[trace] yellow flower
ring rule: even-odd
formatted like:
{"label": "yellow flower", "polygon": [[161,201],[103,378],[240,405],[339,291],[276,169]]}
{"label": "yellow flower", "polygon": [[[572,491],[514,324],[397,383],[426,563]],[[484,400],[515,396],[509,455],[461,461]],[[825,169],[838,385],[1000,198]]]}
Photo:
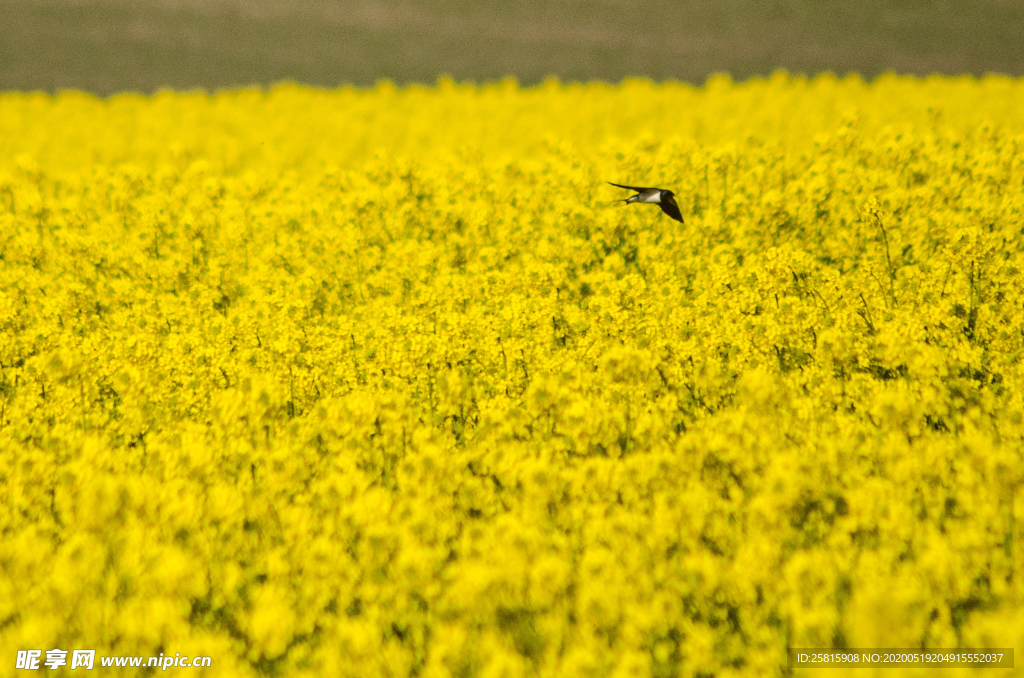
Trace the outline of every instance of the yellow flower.
{"label": "yellow flower", "polygon": [[[746,83],[715,76],[703,87],[643,80],[521,88],[513,82],[317,91],[290,83],[260,90],[95,97],[81,93],[0,95],[0,614],[0,650],[95,648],[102,655],[206,654],[222,675],[461,676],[761,676],[784,671],[787,646],[1017,646],[1024,405],[1020,224],[1024,206],[1024,80],[1008,78],[792,77],[782,72]],[[673,189],[686,219],[681,226],[650,206],[615,204],[608,179]]]}

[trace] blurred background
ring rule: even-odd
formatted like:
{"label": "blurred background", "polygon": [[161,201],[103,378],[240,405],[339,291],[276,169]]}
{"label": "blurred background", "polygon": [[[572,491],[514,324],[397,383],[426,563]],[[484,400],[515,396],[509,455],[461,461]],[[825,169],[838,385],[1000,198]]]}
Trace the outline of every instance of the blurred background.
{"label": "blurred background", "polygon": [[796,73],[856,71],[869,78],[885,70],[918,74],[1024,74],[1024,0],[532,0],[525,2],[487,0],[0,0],[0,90],[82,89],[102,94],[125,90],[151,91],[161,87],[210,89],[291,80],[328,87],[349,83],[365,86],[385,78],[400,82],[435,82],[440,73],[481,82],[511,75],[528,85],[553,75],[565,80],[619,80],[630,75],[701,82],[714,72],[728,72],[737,80],[783,68]]}

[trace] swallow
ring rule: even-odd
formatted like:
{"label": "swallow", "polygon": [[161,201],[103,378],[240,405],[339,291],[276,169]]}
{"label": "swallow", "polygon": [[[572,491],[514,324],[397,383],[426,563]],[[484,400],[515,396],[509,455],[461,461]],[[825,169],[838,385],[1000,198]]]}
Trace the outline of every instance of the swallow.
{"label": "swallow", "polygon": [[664,213],[675,220],[684,223],[679,207],[675,199],[672,191],[664,189],[647,187],[638,187],[616,184],[612,182],[606,182],[612,185],[621,188],[637,192],[638,193],[624,200],[627,204],[636,202],[643,203],[653,203],[658,205]]}

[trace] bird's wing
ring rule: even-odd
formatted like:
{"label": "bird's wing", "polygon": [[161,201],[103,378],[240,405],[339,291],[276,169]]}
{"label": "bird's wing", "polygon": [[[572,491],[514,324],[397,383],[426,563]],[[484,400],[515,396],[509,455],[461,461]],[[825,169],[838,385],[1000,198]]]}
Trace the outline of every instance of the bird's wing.
{"label": "bird's wing", "polygon": [[677,203],[673,200],[668,201],[662,201],[659,205],[663,212],[664,212],[671,218],[683,223],[683,218]]}
{"label": "bird's wing", "polygon": [[641,193],[645,191],[655,190],[659,190],[661,189],[646,187],[638,187],[618,184],[611,182],[606,182],[612,185],[621,188],[634,191]]}

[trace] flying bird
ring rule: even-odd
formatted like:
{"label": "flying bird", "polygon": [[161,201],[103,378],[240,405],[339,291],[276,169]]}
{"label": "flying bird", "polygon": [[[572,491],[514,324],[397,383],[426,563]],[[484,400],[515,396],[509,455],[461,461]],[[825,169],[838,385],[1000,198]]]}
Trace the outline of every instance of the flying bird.
{"label": "flying bird", "polygon": [[639,187],[616,184],[612,182],[606,182],[612,185],[621,188],[637,192],[638,193],[624,200],[627,204],[636,202],[643,203],[653,203],[658,205],[668,216],[677,221],[683,224],[683,219],[678,205],[675,200],[673,192],[669,190],[649,187]]}

